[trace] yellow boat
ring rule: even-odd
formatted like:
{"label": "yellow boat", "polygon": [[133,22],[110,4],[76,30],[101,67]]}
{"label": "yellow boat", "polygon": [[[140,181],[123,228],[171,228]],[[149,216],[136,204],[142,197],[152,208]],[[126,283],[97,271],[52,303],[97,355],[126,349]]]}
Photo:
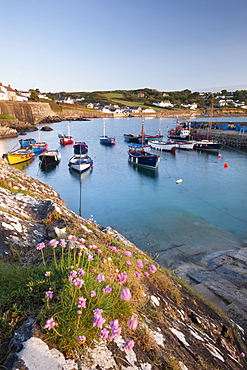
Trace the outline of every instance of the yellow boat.
{"label": "yellow boat", "polygon": [[28,161],[33,158],[35,154],[34,153],[33,151],[34,150],[21,148],[16,150],[8,152],[3,154],[2,158],[7,160],[9,164],[16,164]]}

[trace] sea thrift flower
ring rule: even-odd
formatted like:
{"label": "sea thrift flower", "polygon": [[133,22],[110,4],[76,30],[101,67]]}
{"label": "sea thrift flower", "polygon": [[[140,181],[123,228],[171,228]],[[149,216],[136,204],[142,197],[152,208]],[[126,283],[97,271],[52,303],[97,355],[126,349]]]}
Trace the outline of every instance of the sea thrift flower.
{"label": "sea thrift flower", "polygon": [[68,238],[68,240],[72,241],[76,241],[77,239],[75,236],[71,235],[69,235]]}
{"label": "sea thrift flower", "polygon": [[95,297],[96,296],[96,292],[95,291],[91,291],[90,294],[91,297]]}
{"label": "sea thrift flower", "polygon": [[101,329],[102,329],[102,327],[106,320],[102,317],[101,313],[94,313],[94,316],[93,327],[97,327]]}
{"label": "sea thrift flower", "polygon": [[101,274],[97,276],[97,280],[99,283],[105,281],[105,279],[104,275]]}
{"label": "sea thrift flower", "polygon": [[136,330],[138,323],[138,317],[136,315],[132,315],[130,319],[128,320],[127,325],[131,330]]}
{"label": "sea thrift flower", "polygon": [[108,331],[105,327],[104,329],[102,329],[100,333],[100,337],[105,340],[107,339],[109,334],[109,329]]}
{"label": "sea thrift flower", "polygon": [[78,241],[83,244],[83,242],[84,244],[86,240],[83,238],[79,238]]}
{"label": "sea thrift flower", "polygon": [[50,270],[49,272],[48,270],[45,274],[45,276],[50,276],[51,274]]}
{"label": "sea thrift flower", "polygon": [[110,246],[110,250],[115,253],[119,252],[118,251],[118,249],[114,246]]}
{"label": "sea thrift flower", "polygon": [[56,248],[59,242],[55,239],[53,239],[48,243],[49,245],[50,246],[54,248]]}
{"label": "sea thrift flower", "polygon": [[112,289],[108,284],[104,289],[103,287],[103,292],[105,293],[109,293],[113,290]]}
{"label": "sea thrift flower", "polygon": [[126,262],[127,265],[131,266],[132,264],[128,259]]}
{"label": "sea thrift flower", "polygon": [[116,276],[119,281],[120,282],[125,283],[127,280],[127,273],[125,272],[121,273],[120,273],[116,275]]}
{"label": "sea thrift flower", "polygon": [[104,252],[100,249],[98,249],[97,252],[98,254],[102,254]]}
{"label": "sea thrift flower", "polygon": [[52,299],[53,297],[53,291],[49,291],[51,290],[48,291],[45,293],[46,297]]}
{"label": "sea thrift flower", "polygon": [[87,299],[83,297],[79,297],[78,302],[78,308],[86,308],[86,301]]}
{"label": "sea thrift flower", "polygon": [[141,278],[141,274],[138,272],[136,272],[135,275],[136,278]]}
{"label": "sea thrift flower", "polygon": [[44,328],[49,330],[56,326],[56,324],[55,320],[51,317],[51,318],[47,320],[45,325]]}
{"label": "sea thrift flower", "polygon": [[93,244],[88,247],[93,250],[97,249],[97,246]]}
{"label": "sea thrift flower", "polygon": [[77,271],[73,270],[70,272],[70,276],[74,278],[77,277]]}
{"label": "sea thrift flower", "polygon": [[73,277],[71,276],[68,277],[68,282],[71,283],[73,282]]}
{"label": "sea thrift flower", "polygon": [[136,263],[137,261],[137,267],[139,268],[143,268],[144,266],[143,267],[143,262],[139,259],[137,259]]}
{"label": "sea thrift flower", "polygon": [[82,279],[77,278],[77,280],[76,278],[73,282],[73,285],[79,288],[81,288],[84,283],[84,280]]}
{"label": "sea thrift flower", "polygon": [[81,268],[78,268],[78,273],[80,276],[84,276],[85,275],[85,271]]}
{"label": "sea thrift flower", "polygon": [[153,274],[154,273],[158,270],[157,269],[155,266],[156,265],[150,265],[150,270]]}
{"label": "sea thrift flower", "polygon": [[131,300],[131,296],[132,297],[130,292],[128,288],[124,288],[126,289],[123,289],[120,293],[121,298],[127,302],[129,302]]}
{"label": "sea thrift flower", "polygon": [[93,256],[91,254],[90,256],[89,254],[88,259],[89,262],[94,260]]}
{"label": "sea thrift flower", "polygon": [[149,274],[146,270],[143,274],[147,277],[149,277]]}
{"label": "sea thrift flower", "polygon": [[59,245],[64,248],[66,247],[66,243],[65,239],[60,239],[60,241]]}
{"label": "sea thrift flower", "polygon": [[93,313],[102,315],[103,311],[102,309],[98,309],[98,308],[94,310],[93,309]]}
{"label": "sea thrift flower", "polygon": [[101,262],[105,264],[107,261],[107,259],[103,258],[102,260],[103,261]]}
{"label": "sea thrift flower", "polygon": [[134,341],[130,339],[126,339],[126,341],[124,345],[124,348],[127,350],[132,350],[132,349],[134,345]]}
{"label": "sea thrift flower", "polygon": [[37,244],[36,247],[37,250],[41,250],[46,247],[45,246],[45,245],[42,241],[41,243]]}
{"label": "sea thrift flower", "polygon": [[110,322],[111,331],[111,335],[109,339],[111,340],[115,338],[121,334],[122,329],[123,328],[119,326],[118,319],[116,319]]}
{"label": "sea thrift flower", "polygon": [[82,336],[78,336],[78,342],[82,344],[84,344],[86,340],[86,338],[83,334]]}
{"label": "sea thrift flower", "polygon": [[244,358],[246,356],[244,352],[241,352],[241,356]]}
{"label": "sea thrift flower", "polygon": [[125,251],[124,253],[127,257],[131,257],[132,256],[132,252],[128,251]]}

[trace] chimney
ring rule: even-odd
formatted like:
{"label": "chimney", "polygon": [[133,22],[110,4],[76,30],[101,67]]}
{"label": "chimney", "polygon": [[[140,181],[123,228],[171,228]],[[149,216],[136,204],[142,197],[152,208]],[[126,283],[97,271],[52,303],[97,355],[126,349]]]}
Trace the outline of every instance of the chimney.
{"label": "chimney", "polygon": [[2,86],[2,82],[0,82],[0,86]]}

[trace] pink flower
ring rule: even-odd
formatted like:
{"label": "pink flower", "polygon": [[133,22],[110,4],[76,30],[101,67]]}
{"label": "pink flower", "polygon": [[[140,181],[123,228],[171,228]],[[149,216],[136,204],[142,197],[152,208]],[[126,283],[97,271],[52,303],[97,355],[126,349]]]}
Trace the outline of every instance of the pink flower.
{"label": "pink flower", "polygon": [[46,271],[45,276],[50,276],[51,274],[51,272],[50,271]]}
{"label": "pink flower", "polygon": [[80,276],[84,276],[85,275],[85,271],[81,268],[78,268],[78,273]]}
{"label": "pink flower", "polygon": [[68,238],[68,240],[72,241],[76,241],[77,238],[75,236],[71,235],[69,235]]}
{"label": "pink flower", "polygon": [[149,277],[149,274],[146,270],[143,274],[147,277]]}
{"label": "pink flower", "polygon": [[99,283],[105,281],[105,279],[104,275],[101,274],[97,276],[97,280]]}
{"label": "pink flower", "polygon": [[97,249],[97,246],[93,244],[88,247],[93,250]]}
{"label": "pink flower", "polygon": [[116,319],[110,322],[111,331],[111,335],[109,339],[112,340],[114,338],[115,338],[121,334],[122,328],[119,326],[118,319]]}
{"label": "pink flower", "polygon": [[155,266],[156,265],[150,265],[150,270],[153,274],[154,273],[158,270],[157,269]]}
{"label": "pink flower", "polygon": [[73,270],[70,272],[70,276],[74,278],[77,277],[77,271]]}
{"label": "pink flower", "polygon": [[84,242],[85,244],[85,239],[83,238],[79,238],[78,241],[83,244]]}
{"label": "pink flower", "polygon": [[92,297],[95,297],[96,296],[96,292],[92,290],[90,293],[91,298]]}
{"label": "pink flower", "polygon": [[135,330],[136,330],[138,323],[138,317],[136,315],[132,315],[130,319],[128,320],[127,325],[130,329]]}
{"label": "pink flower", "polygon": [[86,308],[86,300],[88,299],[81,297],[79,297],[78,302],[78,308]]}
{"label": "pink flower", "polygon": [[59,242],[55,239],[53,239],[48,243],[49,245],[50,246],[54,248],[56,248]]}
{"label": "pink flower", "polygon": [[64,248],[66,247],[66,243],[65,239],[60,239],[60,241],[59,245]]}
{"label": "pink flower", "polygon": [[79,288],[81,288],[84,283],[84,280],[82,279],[77,278],[77,280],[76,278],[73,282],[73,285]]}
{"label": "pink flower", "polygon": [[47,320],[45,325],[44,328],[49,330],[56,326],[56,324],[55,320],[51,317],[51,318]]}
{"label": "pink flower", "polygon": [[141,278],[141,274],[138,272],[136,272],[135,275],[136,278]]}
{"label": "pink flower", "polygon": [[71,276],[68,277],[68,282],[71,283],[73,282],[73,277]]}
{"label": "pink flower", "polygon": [[46,297],[52,299],[53,297],[53,291],[49,291],[51,290],[48,291],[45,293]]}
{"label": "pink flower", "polygon": [[93,256],[91,254],[90,256],[89,254],[88,259],[89,262],[94,260]]}
{"label": "pink flower", "polygon": [[126,262],[127,265],[131,266],[132,264],[128,259]]}
{"label": "pink flower", "polygon": [[78,336],[78,342],[82,344],[84,344],[86,340],[86,338],[83,334],[82,336]]}
{"label": "pink flower", "polygon": [[241,352],[241,356],[244,358],[246,356],[244,352]]}
{"label": "pink flower", "polygon": [[115,253],[119,252],[118,251],[118,249],[114,246],[110,246],[110,250]]}
{"label": "pink flower", "polygon": [[125,251],[124,253],[127,257],[131,257],[132,256],[132,252],[128,251]]}
{"label": "pink flower", "polygon": [[135,344],[133,340],[129,339],[126,339],[126,341],[124,345],[124,348],[127,350],[132,350],[132,349],[134,345]]}
{"label": "pink flower", "polygon": [[93,327],[97,327],[101,329],[102,329],[102,327],[106,320],[102,317],[102,315],[98,313],[94,313],[94,316]]}
{"label": "pink flower", "polygon": [[127,274],[128,273],[125,272],[117,274],[117,276],[116,276],[119,281],[120,282],[125,283],[127,280]]}
{"label": "pink flower", "polygon": [[107,259],[103,258],[102,260],[103,261],[101,262],[105,264],[107,261]]}
{"label": "pink flower", "polygon": [[93,313],[97,314],[101,314],[100,315],[104,312],[102,311],[104,310],[100,309],[96,308],[98,309],[93,310]]}
{"label": "pink flower", "polygon": [[36,247],[37,250],[41,250],[46,247],[45,246],[45,245],[42,241],[41,243],[37,244]]}
{"label": "pink flower", "polygon": [[130,301],[132,297],[130,292],[128,288],[124,288],[126,289],[123,289],[120,293],[121,298],[125,301],[128,302]]}
{"label": "pink flower", "polygon": [[140,268],[144,268],[142,260],[138,259],[137,259],[136,263],[137,261],[137,267]]}
{"label": "pink flower", "polygon": [[104,289],[103,287],[103,292],[105,293],[109,293],[113,290],[112,289],[108,284]]}
{"label": "pink flower", "polygon": [[109,329],[108,331],[105,327],[104,329],[102,329],[100,333],[100,337],[105,340],[107,339],[109,334]]}
{"label": "pink flower", "polygon": [[98,249],[97,252],[98,254],[102,254],[104,252],[100,249]]}

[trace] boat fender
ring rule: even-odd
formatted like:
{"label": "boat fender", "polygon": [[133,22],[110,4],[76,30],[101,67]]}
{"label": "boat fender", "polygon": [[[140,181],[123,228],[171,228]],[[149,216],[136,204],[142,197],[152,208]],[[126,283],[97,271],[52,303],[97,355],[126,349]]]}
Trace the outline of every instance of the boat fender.
{"label": "boat fender", "polygon": [[179,184],[183,182],[183,180],[182,179],[178,179],[176,182],[176,184]]}

